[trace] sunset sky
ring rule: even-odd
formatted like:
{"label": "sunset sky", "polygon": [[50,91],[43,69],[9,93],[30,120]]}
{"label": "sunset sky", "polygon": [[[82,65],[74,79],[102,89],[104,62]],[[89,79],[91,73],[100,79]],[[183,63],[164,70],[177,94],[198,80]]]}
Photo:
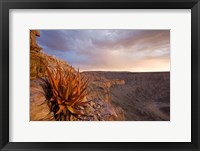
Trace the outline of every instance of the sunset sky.
{"label": "sunset sky", "polygon": [[50,55],[52,55],[66,61],[72,65],[76,69],[79,67],[81,71],[126,71],[137,72],[160,71],[170,71],[170,30],[40,30],[40,37],[37,38],[38,45],[42,47],[44,52]]}

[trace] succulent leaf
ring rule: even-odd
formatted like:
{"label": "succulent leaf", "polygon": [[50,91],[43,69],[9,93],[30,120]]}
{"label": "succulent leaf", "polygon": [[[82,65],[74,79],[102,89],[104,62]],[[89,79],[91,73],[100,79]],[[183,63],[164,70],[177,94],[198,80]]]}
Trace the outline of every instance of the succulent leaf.
{"label": "succulent leaf", "polygon": [[[72,72],[72,67],[66,70],[62,70],[58,62],[57,64],[57,68],[54,70],[50,70],[50,68],[46,65],[45,65],[47,72],[48,77],[48,81],[51,87],[52,93],[53,95],[49,101],[55,103],[52,103],[52,107],[54,104],[53,110],[58,109],[55,111],[55,115],[57,115],[57,120],[69,120],[73,119],[71,114],[73,114],[73,116],[83,115],[82,111],[76,109],[79,105],[83,105],[88,102],[87,101],[86,97],[87,93],[86,88],[87,90],[88,80],[90,79],[85,80],[80,74],[79,70],[75,73]],[[55,107],[56,104],[59,107]]]}

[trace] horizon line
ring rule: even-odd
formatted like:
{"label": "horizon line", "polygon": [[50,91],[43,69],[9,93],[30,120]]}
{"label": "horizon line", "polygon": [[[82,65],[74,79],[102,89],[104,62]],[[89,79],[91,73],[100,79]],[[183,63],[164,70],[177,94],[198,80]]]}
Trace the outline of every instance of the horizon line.
{"label": "horizon line", "polygon": [[103,70],[87,70],[83,71],[80,72],[125,72],[138,73],[152,72],[171,72],[169,71],[117,71]]}

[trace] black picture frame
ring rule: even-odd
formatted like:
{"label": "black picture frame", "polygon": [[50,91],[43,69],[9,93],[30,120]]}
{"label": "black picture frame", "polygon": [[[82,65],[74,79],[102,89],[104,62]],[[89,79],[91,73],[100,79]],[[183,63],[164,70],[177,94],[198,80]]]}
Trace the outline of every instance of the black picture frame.
{"label": "black picture frame", "polygon": [[[142,151],[153,150],[170,151],[174,150],[179,151],[185,150],[184,151],[200,151],[200,101],[199,103],[200,94],[198,91],[200,87],[200,79],[199,81],[200,73],[200,4],[199,0],[81,0],[33,0],[0,0],[0,43],[0,61],[1,59],[0,68],[0,138],[0,146],[1,150],[13,150],[61,150],[128,150],[138,150]],[[191,50],[192,55],[191,70],[192,68],[191,77],[191,91],[192,109],[191,135],[192,137],[191,142],[167,142],[163,143],[157,142],[140,142],[134,143],[123,142],[119,143],[115,142],[93,142],[95,143],[87,142],[89,143],[77,142],[70,143],[68,142],[64,143],[58,142],[51,143],[43,142],[45,143],[31,142],[9,142],[9,74],[9,9],[191,9]]]}

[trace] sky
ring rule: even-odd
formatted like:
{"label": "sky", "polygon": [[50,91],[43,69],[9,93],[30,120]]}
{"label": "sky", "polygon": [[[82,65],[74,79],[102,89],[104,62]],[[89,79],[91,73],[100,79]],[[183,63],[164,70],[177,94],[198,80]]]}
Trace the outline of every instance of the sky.
{"label": "sky", "polygon": [[170,71],[170,30],[125,30],[120,30],[40,30],[40,37],[37,37],[37,42],[40,47],[42,47],[44,52],[48,54],[56,57],[66,61],[70,64],[76,69],[78,68],[82,71],[119,71],[142,72],[147,72]]}

